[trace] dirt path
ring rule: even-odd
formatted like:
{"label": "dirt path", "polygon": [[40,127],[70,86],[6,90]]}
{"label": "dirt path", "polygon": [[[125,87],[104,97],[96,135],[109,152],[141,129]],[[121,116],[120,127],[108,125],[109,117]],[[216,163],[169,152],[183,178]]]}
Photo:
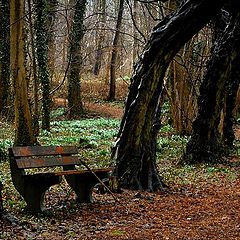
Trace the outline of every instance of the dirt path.
{"label": "dirt path", "polygon": [[130,191],[126,191],[122,194],[117,196],[121,203],[115,203],[112,199],[110,195],[97,195],[96,203],[88,205],[83,205],[79,206],[67,204],[64,208],[62,204],[51,209],[52,216],[38,218],[30,217],[26,218],[22,213],[18,214],[23,218],[20,225],[6,226],[2,230],[5,234],[3,239],[77,239],[85,240],[96,239],[129,239],[133,240],[186,239],[236,240],[240,238],[240,179],[230,182],[222,179],[218,186],[206,183],[201,184],[196,187],[189,187],[179,189],[174,192],[167,194],[161,194],[141,193]]}
{"label": "dirt path", "polygon": [[[116,118],[121,118],[123,114],[123,108],[120,107],[107,102],[103,102],[95,103],[97,102],[84,101],[83,104],[85,109],[90,115],[94,115],[103,117]],[[52,101],[54,101],[54,107],[67,107],[67,100],[63,98],[56,98]]]}
{"label": "dirt path", "polygon": [[98,103],[88,102],[84,102],[84,106],[87,110],[87,111],[95,114],[99,116],[105,117],[116,118],[121,118],[123,114],[123,109],[117,106],[112,105],[109,103]]}

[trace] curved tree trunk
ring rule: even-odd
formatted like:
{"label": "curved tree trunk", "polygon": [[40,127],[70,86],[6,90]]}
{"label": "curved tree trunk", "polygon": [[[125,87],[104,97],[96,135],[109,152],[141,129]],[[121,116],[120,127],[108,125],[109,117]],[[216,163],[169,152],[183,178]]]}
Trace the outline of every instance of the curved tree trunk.
{"label": "curved tree trunk", "polygon": [[[220,9],[226,1],[222,0],[216,0],[212,1],[204,0],[189,0],[170,17],[165,19],[156,26],[146,46],[143,54],[138,63],[132,76],[132,80],[124,114],[121,124],[116,145],[113,150],[113,156],[116,160],[116,165],[114,173],[119,179],[123,187],[141,189],[155,190],[161,186],[161,182],[159,182],[159,177],[153,177],[158,175],[156,168],[155,157],[155,151],[154,146],[156,142],[154,127],[154,123],[158,106],[158,100],[161,93],[164,75],[170,62],[185,42],[186,42],[208,22]],[[150,145],[153,137],[154,144]]]}
{"label": "curved tree trunk", "polygon": [[[193,132],[191,138],[188,143],[184,157],[185,162],[189,163],[210,162],[215,162],[220,160],[222,156],[224,148],[222,139],[218,130],[218,128],[224,103],[225,91],[228,79],[231,77],[231,73],[235,74],[236,69],[234,66],[239,62],[240,46],[240,13],[236,17],[232,17],[231,22],[227,29],[225,30],[224,35],[220,38],[213,51],[211,59],[209,63],[207,71],[200,89],[200,96],[198,102],[199,111],[196,119],[193,124]],[[230,81],[234,81],[233,77]]]}

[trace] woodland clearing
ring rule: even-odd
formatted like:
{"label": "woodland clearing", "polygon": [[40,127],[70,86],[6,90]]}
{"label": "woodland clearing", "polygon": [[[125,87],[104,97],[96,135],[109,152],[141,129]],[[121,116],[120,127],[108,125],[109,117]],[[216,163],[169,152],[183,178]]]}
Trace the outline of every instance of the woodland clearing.
{"label": "woodland clearing", "polygon": [[[232,152],[226,164],[190,166],[176,166],[176,162],[163,159],[159,161],[159,171],[170,187],[169,192],[149,193],[125,190],[120,194],[115,194],[118,202],[114,200],[110,194],[94,194],[95,203],[78,205],[74,201],[74,195],[64,184],[52,188],[46,195],[45,200],[48,211],[43,215],[33,216],[26,213],[21,205],[15,203],[21,199],[14,191],[4,191],[4,200],[8,202],[5,217],[1,220],[0,239],[97,239],[137,239],[141,240],[160,239],[240,239],[240,233],[240,173],[239,150]],[[101,103],[101,107],[92,103],[86,105],[93,114],[115,117],[116,111],[119,118],[122,112],[120,108]],[[236,137],[239,143],[240,132],[237,128]]]}

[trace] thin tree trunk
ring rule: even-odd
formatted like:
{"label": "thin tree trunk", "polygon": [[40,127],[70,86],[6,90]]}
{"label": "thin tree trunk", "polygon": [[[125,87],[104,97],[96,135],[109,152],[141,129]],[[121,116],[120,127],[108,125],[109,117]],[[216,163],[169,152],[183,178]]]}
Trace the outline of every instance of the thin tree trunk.
{"label": "thin tree trunk", "polygon": [[55,65],[55,56],[56,48],[54,28],[55,28],[56,14],[58,5],[58,1],[56,0],[50,0],[48,1],[47,2],[47,34],[48,52],[48,66],[50,79],[52,80],[54,75]]}
{"label": "thin tree trunk", "polygon": [[120,37],[120,31],[122,23],[122,19],[124,7],[124,0],[119,0],[119,7],[117,19],[115,34],[112,47],[111,61],[110,66],[110,85],[108,99],[109,101],[113,101],[115,100],[116,90],[116,63],[118,50],[118,46]]}
{"label": "thin tree trunk", "polygon": [[143,55],[138,63],[132,76],[132,80],[123,118],[121,124],[115,148],[113,150],[113,156],[116,161],[116,165],[114,173],[120,180],[124,187],[142,189],[157,190],[161,185],[157,177],[149,184],[150,178],[141,178],[146,172],[150,172],[152,176],[158,176],[157,170],[151,165],[155,163],[152,157],[156,153],[150,142],[155,132],[153,128],[156,115],[158,109],[159,101],[155,101],[160,97],[164,76],[167,68],[170,62],[182,46],[196,33],[217,13],[226,1],[214,0],[210,2],[207,0],[189,0],[173,14],[171,18],[166,18],[156,26],[145,48]]}
{"label": "thin tree trunk", "polygon": [[43,111],[42,116],[42,129],[45,130],[50,131],[50,111],[51,107],[50,106],[51,102],[50,95],[50,82],[49,78],[48,61],[47,62],[48,56],[47,30],[47,23],[46,19],[47,7],[46,0],[37,0],[36,5],[36,10],[37,14],[35,26],[36,28],[36,45],[37,49],[38,71],[38,78],[42,86],[42,107]]}
{"label": "thin tree trunk", "polygon": [[33,29],[33,20],[32,11],[31,0],[28,0],[28,5],[29,19],[30,35],[32,55],[32,62],[33,80],[33,88],[34,94],[33,92],[34,98],[33,119],[33,127],[34,135],[37,137],[39,134],[39,92],[38,93],[39,87],[39,82],[37,72],[37,68],[36,53],[34,36]]}
{"label": "thin tree trunk", "polygon": [[100,4],[99,9],[100,11],[99,24],[98,24],[100,29],[96,31],[98,33],[96,37],[97,39],[97,40],[96,59],[93,70],[94,75],[98,76],[100,72],[101,67],[103,58],[103,46],[105,37],[104,32],[104,30],[103,30],[106,23],[106,0],[99,0]]}

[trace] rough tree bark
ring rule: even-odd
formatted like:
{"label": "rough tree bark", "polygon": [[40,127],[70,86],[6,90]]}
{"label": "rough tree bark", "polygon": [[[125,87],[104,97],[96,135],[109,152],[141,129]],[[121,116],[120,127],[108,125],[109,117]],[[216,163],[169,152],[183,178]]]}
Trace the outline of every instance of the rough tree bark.
{"label": "rough tree bark", "polygon": [[98,26],[99,26],[100,29],[97,30],[96,35],[96,43],[97,47],[96,52],[96,58],[95,63],[93,69],[93,74],[97,76],[99,75],[102,64],[103,56],[103,50],[104,42],[105,38],[104,27],[106,23],[106,0],[100,0],[96,3],[98,3],[98,8],[100,13]]}
{"label": "rough tree bark", "polygon": [[31,0],[29,0],[27,1],[29,20],[29,28],[31,46],[32,62],[33,82],[33,96],[34,101],[33,106],[33,127],[34,135],[37,137],[39,134],[39,89],[39,83],[37,71],[37,63],[36,54],[35,39],[33,23],[33,14],[32,9]]}
{"label": "rough tree bark", "polygon": [[24,27],[24,0],[10,0],[10,41],[11,45],[10,49],[11,71],[13,81],[15,110],[15,128],[16,130],[14,144],[17,145],[33,145],[36,143],[36,139],[33,133],[32,126],[32,122],[29,104],[28,102],[27,87],[26,73],[25,66],[25,54]]}
{"label": "rough tree bark", "polygon": [[[223,142],[226,147],[231,148],[233,147],[233,143],[235,139],[234,130],[234,110],[236,106],[236,104],[237,94],[240,82],[240,73],[239,69],[240,61],[240,56],[233,62],[232,67],[232,69],[230,77],[227,82],[225,94],[225,101],[223,121],[222,138]],[[223,10],[222,11],[221,15],[215,22],[215,30],[217,27],[217,33],[214,35],[221,35],[229,22],[230,18],[229,20],[230,15],[227,11]]]}
{"label": "rough tree bark", "polygon": [[225,112],[223,126],[223,141],[226,146],[230,148],[231,148],[235,145],[233,145],[235,139],[234,130],[234,110],[236,106],[236,102],[237,94],[240,82],[240,68],[239,70],[240,62],[240,57],[239,57],[233,62],[232,67],[232,71],[229,79],[228,80],[226,88],[226,99]]}
{"label": "rough tree bark", "polygon": [[122,19],[124,7],[124,0],[119,0],[119,6],[117,20],[116,26],[114,39],[113,41],[111,57],[110,68],[110,86],[109,90],[108,99],[109,101],[113,101],[115,100],[116,90],[116,65],[118,49],[118,45],[120,37],[120,31],[122,23]]}
{"label": "rough tree bark", "polygon": [[3,202],[2,193],[3,185],[1,181],[0,182],[0,219],[2,217],[3,213]]}
{"label": "rough tree bark", "polygon": [[81,53],[81,43],[84,33],[84,27],[83,23],[86,6],[86,0],[76,0],[75,8],[72,26],[70,36],[70,41],[69,54],[70,62],[68,80],[68,97],[69,117],[70,119],[79,117],[84,113],[82,100],[81,96],[80,75],[80,71],[82,62]]}
{"label": "rough tree bark", "polygon": [[7,116],[9,109],[10,86],[10,40],[10,32],[9,28],[10,18],[9,1],[0,1],[0,34],[1,32],[0,41],[0,115]]}
{"label": "rough tree bark", "polygon": [[185,43],[209,21],[220,9],[227,0],[189,0],[183,5],[170,17],[165,19],[156,26],[133,73],[130,89],[126,104],[125,111],[121,124],[116,143],[112,155],[116,162],[114,173],[118,178],[122,186],[128,188],[141,189],[153,191],[160,188],[162,184],[157,172],[154,146],[156,145],[156,131],[154,127],[154,122],[158,106],[158,100],[160,96],[164,77],[167,68],[170,62],[182,46]]}
{"label": "rough tree bark", "polygon": [[50,78],[52,81],[53,77],[55,68],[55,54],[56,50],[55,35],[55,31],[56,14],[58,6],[58,1],[56,0],[48,0],[47,3],[47,34],[48,52],[48,66]]}
{"label": "rough tree bark", "polygon": [[36,32],[36,44],[37,50],[38,72],[38,79],[42,86],[42,107],[43,111],[42,116],[42,129],[45,130],[50,131],[50,111],[51,107],[50,106],[51,102],[50,95],[50,83],[48,65],[48,54],[47,31],[47,1],[45,0],[37,0],[36,3],[36,11],[37,15],[35,24]]}
{"label": "rough tree bark", "polygon": [[184,161],[188,163],[211,162],[216,162],[220,160],[224,151],[224,144],[220,135],[218,127],[220,122],[221,114],[224,104],[225,89],[226,89],[228,79],[229,79],[233,73],[231,81],[238,79],[233,76],[240,71],[236,71],[235,64],[239,64],[240,48],[240,15],[238,12],[237,16],[232,16],[231,22],[221,38],[218,40],[218,44],[216,44],[211,57],[206,74],[202,83],[200,90],[200,96],[198,100],[198,109],[199,107],[198,115],[193,124],[193,132],[186,148],[186,152],[184,156]]}

